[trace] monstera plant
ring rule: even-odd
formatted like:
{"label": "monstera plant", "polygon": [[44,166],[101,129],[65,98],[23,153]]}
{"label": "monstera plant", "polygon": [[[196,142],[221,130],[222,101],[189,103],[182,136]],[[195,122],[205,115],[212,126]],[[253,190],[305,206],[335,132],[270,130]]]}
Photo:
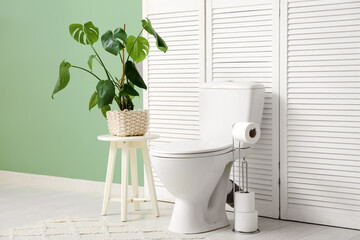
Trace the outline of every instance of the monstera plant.
{"label": "monstera plant", "polygon": [[[155,38],[156,45],[159,50],[165,53],[168,48],[165,42],[154,29],[149,19],[142,19],[142,28],[140,32],[137,36],[129,35],[125,32],[125,27],[115,29],[113,33],[110,29],[101,36],[101,42],[104,49],[115,57],[119,56],[121,65],[122,72],[121,76],[112,75],[93,45],[99,40],[99,29],[90,21],[84,24],[70,24],[69,29],[70,35],[80,44],[89,46],[92,50],[94,54],[90,55],[87,62],[88,69],[80,66],[74,65],[64,60],[61,63],[59,69],[59,76],[52,94],[52,97],[67,86],[70,80],[70,68],[79,69],[88,73],[97,81],[96,88],[89,101],[89,111],[97,105],[106,119],[107,118],[109,130],[111,134],[122,137],[127,136],[145,135],[148,125],[148,114],[147,110],[134,111],[133,97],[139,96],[139,92],[135,88],[135,86],[146,90],[147,86],[138,71],[135,64],[144,60],[149,53],[150,46],[148,40],[140,35],[144,30]],[[103,68],[105,79],[93,72],[93,66],[94,60]],[[110,103],[112,104],[114,100],[120,109],[111,111]],[[126,49],[127,57],[125,54]]]}
{"label": "monstera plant", "polygon": [[[90,21],[84,24],[71,24],[69,27],[70,34],[74,40],[83,45],[89,46],[92,50],[94,54],[89,56],[87,63],[88,69],[70,63],[64,60],[61,63],[59,69],[59,76],[52,94],[52,97],[67,86],[70,80],[70,68],[79,69],[88,73],[97,80],[96,88],[89,101],[89,111],[97,105],[106,118],[105,113],[110,110],[110,105],[114,100],[117,104],[120,110],[133,110],[134,106],[132,100],[134,96],[139,96],[139,92],[133,87],[136,86],[146,91],[147,87],[136,67],[135,63],[143,61],[148,55],[150,46],[148,40],[140,35],[145,30],[156,39],[156,45],[159,50],[165,53],[168,48],[165,42],[153,28],[150,20],[146,18],[142,20],[142,28],[140,32],[136,37],[132,35],[128,36],[124,28],[116,28],[113,33],[110,29],[101,36],[101,42],[104,49],[111,54],[115,56],[119,56],[121,65],[122,72],[121,76],[112,75],[93,45],[99,40],[99,29]],[[94,59],[103,69],[106,77],[103,79],[93,72],[93,65]],[[125,57],[125,49],[127,53]]]}

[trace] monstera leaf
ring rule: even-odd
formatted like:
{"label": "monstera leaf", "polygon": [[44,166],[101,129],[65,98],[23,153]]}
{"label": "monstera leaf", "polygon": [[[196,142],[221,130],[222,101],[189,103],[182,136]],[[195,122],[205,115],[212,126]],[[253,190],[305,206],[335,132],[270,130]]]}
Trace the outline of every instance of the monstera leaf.
{"label": "monstera leaf", "polygon": [[60,64],[59,69],[59,77],[55,86],[51,97],[54,99],[54,94],[58,92],[66,87],[70,80],[70,74],[69,69],[71,66],[71,64],[67,62],[66,63],[64,59]]}
{"label": "monstera leaf", "polygon": [[101,108],[107,105],[111,104],[115,94],[115,89],[114,85],[111,80],[100,80],[96,86],[98,107]]}
{"label": "monstera leaf", "polygon": [[129,84],[131,83],[126,83],[121,90],[120,93],[121,96],[139,96],[139,93]]}
{"label": "monstera leaf", "polygon": [[106,112],[111,110],[111,109],[110,105],[106,105],[106,106],[101,107],[101,111],[104,117],[107,118],[106,116]]}
{"label": "monstera leaf", "polygon": [[131,61],[127,61],[125,64],[125,74],[128,79],[135,85],[141,88],[146,89],[147,89],[147,87],[140,74],[133,63]]}
{"label": "monstera leaf", "polygon": [[127,40],[126,49],[131,58],[137,63],[141,62],[142,61],[145,59],[149,52],[149,44],[148,40],[143,37],[139,36],[136,40],[136,37],[134,36],[129,36]]}
{"label": "monstera leaf", "polygon": [[98,102],[97,97],[97,92],[95,91],[91,97],[89,101],[89,111],[94,107],[96,106]]}
{"label": "monstera leaf", "polygon": [[95,27],[91,21],[89,21],[83,25],[81,24],[71,24],[69,27],[69,31],[72,37],[78,42],[85,45],[92,45],[96,42],[97,42],[99,35],[99,31],[97,27]]}
{"label": "monstera leaf", "polygon": [[145,30],[150,34],[154,36],[156,40],[156,44],[158,49],[165,53],[167,51],[168,47],[166,43],[165,42],[153,28],[149,19],[147,18],[143,20],[142,21],[142,25]]}
{"label": "monstera leaf", "polygon": [[105,50],[115,55],[119,55],[118,54],[124,47],[124,45],[120,42],[122,41],[126,43],[127,41],[127,35],[125,31],[121,28],[117,28],[114,32],[114,33],[111,31],[110,30],[103,34],[101,38],[102,44]]}
{"label": "monstera leaf", "polygon": [[88,63],[89,68],[92,72],[92,67],[94,58],[96,58],[96,56],[94,55],[90,55],[87,63]]}

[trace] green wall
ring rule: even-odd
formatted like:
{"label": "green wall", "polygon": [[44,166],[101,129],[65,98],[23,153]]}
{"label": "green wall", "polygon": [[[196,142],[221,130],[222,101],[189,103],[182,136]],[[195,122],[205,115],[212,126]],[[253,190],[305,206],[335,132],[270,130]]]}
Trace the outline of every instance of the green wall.
{"label": "green wall", "polygon": [[[1,111],[0,138],[0,169],[12,171],[100,181],[104,181],[106,171],[109,143],[97,141],[96,136],[108,133],[107,124],[97,107],[88,112],[88,101],[95,89],[97,80],[88,74],[76,69],[71,69],[71,79],[67,88],[61,92],[55,95],[55,101],[50,98],[53,88],[58,76],[58,67],[63,58],[75,65],[86,67],[88,56],[92,54],[91,47],[81,45],[72,39],[68,31],[68,25],[72,23],[84,23],[90,20],[99,28],[101,36],[106,30],[112,30],[125,24],[128,34],[137,35],[141,27],[141,0],[64,0],[60,1],[50,0],[0,0],[0,107]],[[121,74],[119,58],[112,56],[103,50],[101,43],[97,42],[95,47],[113,73],[118,76]],[[120,182],[120,149],[114,178],[116,182]],[[139,182],[143,183],[142,164],[139,158]],[[142,98],[138,98],[134,103],[137,108],[142,108]],[[101,77],[106,77],[99,67],[94,67]]]}

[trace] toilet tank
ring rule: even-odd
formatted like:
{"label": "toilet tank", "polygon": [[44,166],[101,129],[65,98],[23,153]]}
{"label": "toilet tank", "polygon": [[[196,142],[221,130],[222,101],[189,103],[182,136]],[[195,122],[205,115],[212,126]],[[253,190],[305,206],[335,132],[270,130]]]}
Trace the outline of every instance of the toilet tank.
{"label": "toilet tank", "polygon": [[218,142],[222,144],[232,144],[232,128],[233,124],[240,121],[249,122],[254,122],[261,125],[264,104],[265,90],[264,85],[257,83],[243,81],[245,82],[219,82],[205,83],[200,86],[200,135],[202,140],[214,142]]}

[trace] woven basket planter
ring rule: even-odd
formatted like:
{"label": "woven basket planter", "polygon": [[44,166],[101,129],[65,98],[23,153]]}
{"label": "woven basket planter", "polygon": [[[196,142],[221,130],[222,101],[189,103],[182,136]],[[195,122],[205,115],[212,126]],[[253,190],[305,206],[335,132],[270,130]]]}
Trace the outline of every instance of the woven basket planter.
{"label": "woven basket planter", "polygon": [[126,109],[122,111],[117,110],[111,111],[107,111],[106,114],[108,123],[108,127],[110,134],[121,137],[132,136],[142,136],[146,134],[148,127],[149,123],[148,110],[139,110],[135,111]]}

